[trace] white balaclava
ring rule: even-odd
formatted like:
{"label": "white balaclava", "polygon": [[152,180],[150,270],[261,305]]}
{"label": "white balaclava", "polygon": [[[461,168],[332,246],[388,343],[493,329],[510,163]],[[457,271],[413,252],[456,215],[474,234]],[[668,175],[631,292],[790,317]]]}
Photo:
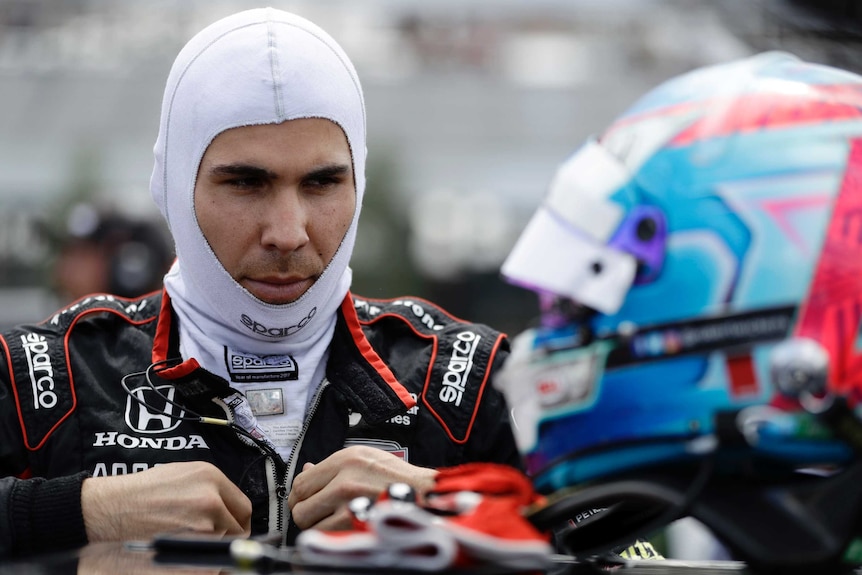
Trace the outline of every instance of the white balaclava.
{"label": "white balaclava", "polygon": [[[211,24],[191,39],[180,52],[170,72],[163,99],[159,134],[154,148],[155,164],[150,185],[152,194],[174,237],[177,259],[164,281],[179,320],[182,359],[194,358],[205,368],[224,377],[227,351],[271,357],[286,356],[300,360],[300,387],[309,387],[314,372],[322,378],[322,360],[335,325],[336,313],[351,284],[351,271],[349,267],[365,185],[366,138],[363,93],[354,67],[340,46],[323,30],[301,17],[271,8],[243,11]],[[194,210],[194,188],[200,162],[210,142],[223,131],[242,126],[279,123],[298,118],[326,118],[340,126],[345,134],[352,154],[356,192],[356,206],[352,222],[331,262],[313,286],[296,302],[273,306],[256,298],[236,282],[222,266],[201,231]]]}

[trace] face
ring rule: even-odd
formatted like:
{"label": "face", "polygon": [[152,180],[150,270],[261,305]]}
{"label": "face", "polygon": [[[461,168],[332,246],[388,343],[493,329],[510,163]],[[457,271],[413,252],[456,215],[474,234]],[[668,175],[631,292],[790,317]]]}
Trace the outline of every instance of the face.
{"label": "face", "polygon": [[311,287],[330,262],[350,225],[355,209],[356,197],[351,155],[346,137],[339,126],[324,118],[289,120],[283,123],[240,127],[222,132],[212,142],[200,162],[193,201],[199,226],[218,259],[233,279],[261,301],[272,304],[283,304],[295,301]]}
{"label": "face", "polygon": [[106,292],[110,290],[108,269],[110,256],[104,249],[97,244],[83,241],[79,242],[72,241],[64,247],[60,253],[53,269],[55,284],[59,296],[66,302],[71,302],[91,293]]}

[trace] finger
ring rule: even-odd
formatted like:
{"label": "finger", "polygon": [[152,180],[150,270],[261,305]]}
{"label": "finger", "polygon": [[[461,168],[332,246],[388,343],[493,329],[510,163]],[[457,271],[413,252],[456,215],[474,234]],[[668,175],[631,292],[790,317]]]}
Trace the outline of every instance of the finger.
{"label": "finger", "polygon": [[209,532],[219,535],[229,534],[234,535],[244,533],[243,520],[235,516],[231,510],[225,497],[220,490],[220,486],[216,484],[202,485],[198,489],[203,493],[198,497],[192,497],[188,498],[189,506],[184,508],[180,500],[174,501],[174,508],[168,511],[178,518],[184,516],[188,529],[201,532]]}
{"label": "finger", "polygon": [[308,466],[304,466],[302,471],[295,476],[288,498],[288,504],[291,509],[298,503],[312,497],[331,483],[338,473],[339,469],[335,466],[325,465],[323,461],[321,464]]}
{"label": "finger", "polygon": [[293,515],[298,525],[305,528],[319,523],[330,516],[340,513],[344,514],[348,513],[347,507],[350,501],[362,495],[374,499],[380,494],[381,490],[374,482],[369,483],[366,476],[344,473],[338,475],[320,490],[308,498],[298,501],[292,510]]}
{"label": "finger", "polygon": [[334,513],[341,502],[337,498],[327,497],[324,492],[319,492],[311,497],[297,502],[291,509],[291,516],[296,525],[302,529],[307,529],[316,525]]}
{"label": "finger", "polygon": [[341,505],[333,513],[322,518],[316,523],[310,526],[316,529],[320,529],[329,531],[350,530],[353,526],[352,516],[346,505]]}
{"label": "finger", "polygon": [[222,535],[244,535],[246,531],[245,527],[232,515],[226,511],[215,519],[215,527],[213,530],[215,534]]}
{"label": "finger", "polygon": [[232,524],[230,533],[235,534],[241,534],[250,532],[250,528],[252,512],[252,505],[250,499],[238,488],[231,483],[226,489],[222,496],[227,512],[233,520],[236,525]]}
{"label": "finger", "polygon": [[291,519],[299,528],[303,530],[311,528],[327,517],[332,513],[327,513],[325,508],[320,507],[316,507],[306,502],[301,502],[294,507],[291,511]]}
{"label": "finger", "polygon": [[207,482],[211,484],[214,491],[214,495],[217,499],[214,510],[214,525],[217,531],[230,534],[242,534],[250,529],[252,506],[251,502],[238,486],[233,483],[222,471],[214,467],[207,467],[208,476]]}

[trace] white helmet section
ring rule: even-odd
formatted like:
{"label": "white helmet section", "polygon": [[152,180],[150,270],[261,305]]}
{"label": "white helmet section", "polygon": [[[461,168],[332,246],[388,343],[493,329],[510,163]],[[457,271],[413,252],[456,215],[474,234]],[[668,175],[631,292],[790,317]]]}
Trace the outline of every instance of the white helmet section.
{"label": "white helmet section", "polygon": [[637,265],[633,255],[606,246],[623,217],[623,207],[611,200],[611,195],[628,182],[629,174],[623,165],[594,140],[590,140],[560,166],[542,205],[538,208],[502,266],[501,272],[508,281],[534,290],[564,296],[608,314],[614,314],[622,304],[635,276]]}
{"label": "white helmet section", "polygon": [[[243,11],[218,21],[198,33],[180,52],[170,72],[164,95],[159,135],[154,148],[155,163],[150,190],[175,239],[178,260],[166,277],[166,288],[182,319],[196,323],[198,331],[216,339],[221,344],[256,354],[278,353],[281,343],[308,341],[332,323],[333,316],[349,289],[351,278],[349,262],[354,245],[365,182],[366,140],[364,100],[355,68],[339,45],[323,30],[301,17],[271,8]],[[275,306],[259,300],[232,279],[209,246],[197,222],[194,210],[194,189],[198,166],[208,145],[222,131],[241,126],[280,123],[287,120],[311,117],[326,118],[341,126],[346,136],[352,155],[357,198],[353,220],[329,266],[314,285],[296,302]],[[269,327],[267,332],[249,329],[250,322]]]}

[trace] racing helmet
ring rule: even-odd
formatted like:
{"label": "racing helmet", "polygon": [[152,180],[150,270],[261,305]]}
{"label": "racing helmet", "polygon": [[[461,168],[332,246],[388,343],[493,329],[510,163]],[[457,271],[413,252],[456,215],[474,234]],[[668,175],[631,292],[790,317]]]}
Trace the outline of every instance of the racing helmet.
{"label": "racing helmet", "polygon": [[[589,139],[559,167],[544,198],[501,268],[505,280],[537,292],[541,305],[541,324],[516,336],[508,363],[496,382],[508,399],[516,438],[537,490],[547,493],[630,470],[693,460],[718,451],[743,456],[748,470],[756,459],[768,473],[794,473],[802,466],[841,465],[854,459],[854,446],[819,416],[840,404],[845,422],[854,419],[862,381],[862,77],[780,52],[768,52],[744,59],[698,69],[667,81],[644,95],[597,137]],[[727,468],[743,464],[728,456]]]}

